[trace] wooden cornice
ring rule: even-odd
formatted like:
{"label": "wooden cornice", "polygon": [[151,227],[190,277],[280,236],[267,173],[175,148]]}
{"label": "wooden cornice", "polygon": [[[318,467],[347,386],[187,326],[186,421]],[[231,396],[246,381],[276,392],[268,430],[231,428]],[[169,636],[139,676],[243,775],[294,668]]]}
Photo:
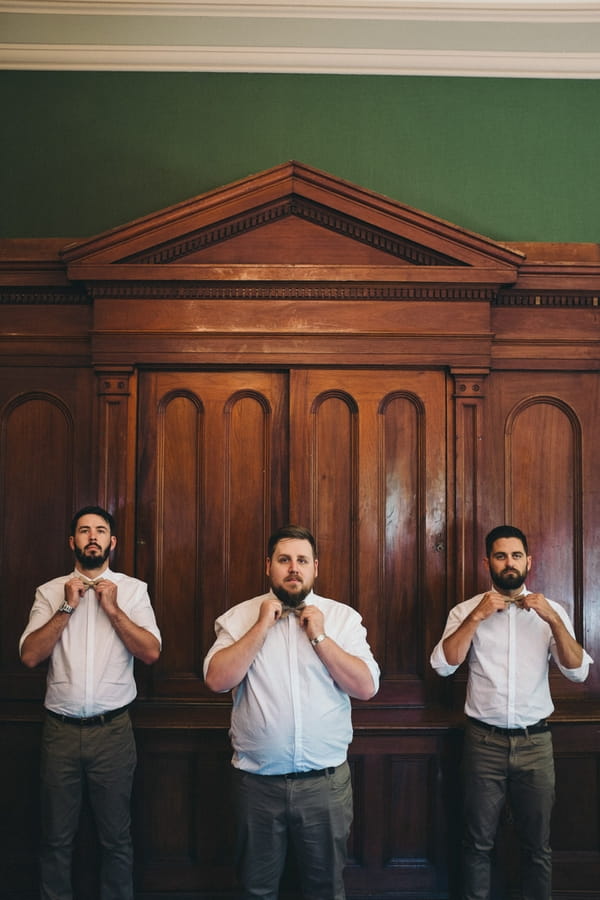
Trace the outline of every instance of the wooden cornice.
{"label": "wooden cornice", "polygon": [[[151,266],[156,278],[203,280],[207,278],[204,266],[223,260],[223,243],[232,242],[231,262],[238,260],[240,248],[253,243],[263,255],[267,244],[270,254],[268,266],[288,266],[290,248],[279,239],[284,221],[293,219],[297,228],[311,229],[313,241],[320,243],[319,253],[344,266],[355,266],[357,249],[379,256],[377,268],[393,265],[402,270],[394,275],[399,280],[414,280],[413,267],[417,267],[426,281],[436,280],[436,276],[423,276],[423,269],[451,268],[491,270],[489,281],[513,282],[524,259],[523,253],[302,164],[290,162],[178,204],[88,240],[64,248],[62,255],[70,278],[87,280],[107,277],[106,266],[114,266],[123,280],[138,279],[141,273],[131,266]],[[306,258],[293,260],[304,265],[297,271],[302,279],[324,280],[321,272],[309,275],[315,261],[308,246]],[[240,269],[231,268],[222,273],[217,269],[209,280],[249,279]],[[284,281],[295,277],[293,272],[284,275]],[[333,280],[346,278],[344,271]],[[266,274],[258,272],[261,281]]]}
{"label": "wooden cornice", "polygon": [[600,294],[600,244],[499,243],[301,163],[291,161],[215,189],[90,238],[79,240],[0,240],[0,303],[21,305],[92,304],[99,298],[151,300],[187,299],[278,300],[341,300],[347,302],[370,300],[482,301],[494,306],[534,306],[595,308]]}

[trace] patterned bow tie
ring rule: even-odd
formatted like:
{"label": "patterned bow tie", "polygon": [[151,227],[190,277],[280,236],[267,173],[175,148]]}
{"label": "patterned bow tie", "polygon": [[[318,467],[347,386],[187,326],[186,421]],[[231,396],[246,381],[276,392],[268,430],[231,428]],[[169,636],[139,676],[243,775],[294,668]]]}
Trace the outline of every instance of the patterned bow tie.
{"label": "patterned bow tie", "polygon": [[524,599],[526,595],[525,593],[521,593],[517,597],[511,598],[513,597],[505,597],[505,603],[510,604],[512,603],[516,605],[520,608],[522,608]]}
{"label": "patterned bow tie", "polygon": [[297,617],[300,617],[301,613],[305,607],[306,603],[302,603],[297,606],[293,607],[285,605],[282,605],[282,610],[281,614],[279,618],[281,619],[285,618],[291,614],[293,614]]}

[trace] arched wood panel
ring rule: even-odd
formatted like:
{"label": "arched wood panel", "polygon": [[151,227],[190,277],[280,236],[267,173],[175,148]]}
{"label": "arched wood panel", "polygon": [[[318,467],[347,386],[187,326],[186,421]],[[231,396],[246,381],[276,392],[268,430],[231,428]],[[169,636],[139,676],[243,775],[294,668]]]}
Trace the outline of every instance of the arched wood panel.
{"label": "arched wood panel", "polygon": [[292,372],[290,398],[291,511],[294,517],[308,523],[317,536],[321,560],[319,591],[356,607],[363,615],[372,648],[382,669],[383,678],[379,694],[369,705],[393,703],[424,706],[426,681],[429,676],[427,661],[434,635],[428,632],[426,621],[436,623],[435,610],[441,618],[445,594],[446,492],[445,447],[446,385],[443,373],[400,371],[320,370]]}
{"label": "arched wood panel", "polygon": [[139,417],[145,436],[139,455],[138,543],[137,575],[148,580],[165,647],[154,672],[155,691],[160,695],[178,697],[206,695],[202,677],[202,660],[214,638],[214,619],[227,608],[264,590],[266,542],[271,530],[282,522],[286,508],[287,460],[287,379],[278,373],[210,372],[146,373],[141,376]]}
{"label": "arched wood panel", "polygon": [[[489,425],[487,437],[487,451],[491,464],[488,481],[490,502],[482,526],[481,544],[488,529],[506,520],[522,528],[528,537],[533,569],[527,581],[529,588],[541,591],[564,606],[573,620],[577,637],[596,660],[600,659],[600,619],[591,595],[598,589],[591,586],[589,567],[597,556],[596,537],[600,511],[600,500],[597,489],[597,448],[600,437],[600,397],[597,377],[591,374],[537,373],[534,387],[517,373],[500,373],[489,381]],[[599,665],[593,665],[586,685],[575,685],[560,676],[553,677],[553,696],[581,699],[600,685]]]}
{"label": "arched wood panel", "polygon": [[73,557],[67,545],[71,517],[76,507],[96,500],[91,475],[93,470],[90,454],[93,395],[89,374],[75,371],[0,371],[0,688],[4,698],[43,697],[43,671],[28,671],[21,665],[18,654],[18,641],[27,621],[37,585],[71,570]]}

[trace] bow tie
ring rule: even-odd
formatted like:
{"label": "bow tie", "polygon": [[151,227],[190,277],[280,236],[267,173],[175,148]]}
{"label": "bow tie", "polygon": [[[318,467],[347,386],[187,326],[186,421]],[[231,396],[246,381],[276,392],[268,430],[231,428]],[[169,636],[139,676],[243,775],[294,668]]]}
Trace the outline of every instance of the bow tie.
{"label": "bow tie", "polygon": [[101,579],[102,581],[101,577],[98,578],[93,580],[87,579],[83,577],[81,577],[81,579],[86,588],[95,588]]}
{"label": "bow tie", "polygon": [[306,603],[302,603],[295,607],[283,605],[281,614],[279,618],[282,619],[292,614],[299,618],[305,607]]}
{"label": "bow tie", "polygon": [[526,595],[523,592],[516,597],[512,598],[513,597],[505,597],[505,604],[510,604],[512,603],[516,605],[520,608],[522,608],[524,599]]}

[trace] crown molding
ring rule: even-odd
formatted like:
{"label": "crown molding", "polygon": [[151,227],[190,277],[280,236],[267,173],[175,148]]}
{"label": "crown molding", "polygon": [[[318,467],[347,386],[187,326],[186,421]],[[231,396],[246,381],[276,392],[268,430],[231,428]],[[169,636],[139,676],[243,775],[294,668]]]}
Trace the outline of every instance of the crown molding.
{"label": "crown molding", "polygon": [[568,79],[600,79],[600,53],[550,53],[467,51],[437,51],[321,48],[223,47],[71,45],[15,45],[0,44],[0,69],[28,70],[115,71],[164,71],[231,72],[388,75]]}
{"label": "crown molding", "polygon": [[427,20],[463,21],[552,22],[588,22],[600,20],[600,3],[596,0],[563,0],[557,3],[550,0],[464,0],[381,0],[374,2],[359,0],[282,0],[278,2],[256,2],[252,0],[209,2],[202,0],[4,0],[0,5],[0,12],[24,15],[68,15],[75,16],[106,15],[256,17],[281,18],[335,18]]}
{"label": "crown molding", "polygon": [[477,0],[378,0],[368,3],[357,0],[282,0],[278,2],[173,0],[0,0],[0,69],[34,70],[169,71],[415,75],[581,79],[600,79],[600,0],[576,2]]}

